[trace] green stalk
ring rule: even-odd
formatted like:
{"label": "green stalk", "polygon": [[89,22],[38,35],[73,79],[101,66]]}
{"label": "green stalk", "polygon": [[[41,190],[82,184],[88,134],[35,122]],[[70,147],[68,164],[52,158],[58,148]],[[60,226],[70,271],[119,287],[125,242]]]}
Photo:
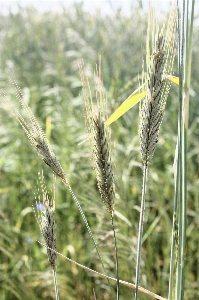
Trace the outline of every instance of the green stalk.
{"label": "green stalk", "polygon": [[[182,90],[184,62],[184,34],[185,12],[185,1],[183,0],[182,3],[183,9],[182,7],[182,12],[181,16],[180,15],[179,2],[178,5],[178,32],[179,54],[179,104],[178,127],[178,157],[179,169],[178,167],[179,175],[179,191],[178,189],[179,196],[178,200],[179,206],[178,208],[179,232],[178,259],[177,272],[176,277],[176,288],[175,299],[180,300],[184,292],[184,286],[183,282],[184,272],[184,256],[183,239],[185,227],[184,218],[184,208],[185,204],[183,184],[184,179],[183,172],[183,151],[182,153],[183,148],[182,144],[183,136],[183,127],[182,114],[183,104],[182,106],[183,100],[183,90]],[[181,17],[181,25],[180,22],[180,17]]]}
{"label": "green stalk", "polygon": [[[180,138],[181,142],[180,161],[180,186],[179,184],[180,190],[180,211],[179,238],[179,260],[178,267],[179,271],[178,290],[178,295],[177,299],[183,299],[184,295],[184,284],[185,262],[185,254],[186,248],[185,250],[186,225],[185,206],[186,208],[185,189],[184,187],[185,183],[184,164],[185,150],[184,139],[183,134],[184,130],[183,117],[183,111],[181,112],[180,127]],[[181,53],[180,62],[180,78],[179,93],[180,103],[183,104],[183,87],[182,89],[184,76],[185,54],[185,20],[186,14],[185,9],[185,0],[183,0],[182,16],[181,35],[181,45],[180,49]],[[183,110],[183,106],[182,104],[181,110]]]}
{"label": "green stalk", "polygon": [[[183,108],[184,109],[183,114],[183,119],[182,130],[183,128],[182,137],[182,157],[183,179],[183,205],[182,216],[183,220],[182,227],[182,263],[185,265],[186,249],[186,240],[187,218],[187,136],[188,126],[189,104],[189,92],[191,77],[191,69],[192,47],[192,37],[193,29],[194,9],[195,1],[193,0],[192,3],[192,7],[190,25],[190,29],[189,31],[188,13],[189,1],[187,1],[186,14],[187,14],[186,31],[186,36],[185,45],[186,49],[185,70],[185,90]],[[185,266],[184,266],[182,274],[182,280],[181,299],[183,299],[184,293],[184,281]]]}
{"label": "green stalk", "polygon": [[55,292],[56,300],[59,300],[58,288],[57,283],[56,273],[55,269],[53,269],[53,273],[54,281]]}
{"label": "green stalk", "polygon": [[139,228],[138,233],[138,246],[137,251],[136,270],[136,274],[135,287],[136,285],[135,294],[135,298],[133,299],[137,300],[138,298],[138,287],[139,281],[140,265],[141,255],[142,237],[143,227],[144,217],[145,203],[146,193],[146,189],[147,171],[148,168],[145,164],[143,167],[143,175],[142,194],[142,198],[140,212]]}
{"label": "green stalk", "polygon": [[[94,245],[97,252],[99,258],[105,275],[107,275],[107,272],[103,262],[100,254],[95,240],[90,227],[88,223],[84,213],[71,187],[69,186],[68,185],[69,192],[70,190],[71,195],[75,202],[77,206],[82,217],[87,229],[91,239]],[[115,298],[112,286],[111,285],[110,280],[107,278],[108,283],[110,288],[113,299]]]}
{"label": "green stalk", "polygon": [[114,224],[113,216],[111,216],[112,223],[112,227],[114,235],[114,245],[115,249],[116,261],[116,274],[117,284],[117,288],[116,299],[119,300],[119,274],[118,259],[117,244],[116,240],[116,236]]}
{"label": "green stalk", "polygon": [[174,186],[175,184],[174,203],[173,221],[172,232],[171,253],[170,266],[169,289],[168,300],[172,300],[173,298],[173,285],[175,266],[177,262],[178,258],[178,251],[176,251],[176,248],[178,244],[178,238],[176,240],[176,233],[178,237],[178,231],[178,230],[176,225],[178,221],[177,218],[178,199],[178,190],[179,172],[179,163],[177,158],[177,162],[176,165],[177,169],[175,179]]}
{"label": "green stalk", "polygon": [[[179,236],[178,259],[176,278],[175,300],[184,299],[184,287],[186,247],[187,211],[187,137],[188,125],[189,103],[189,92],[191,76],[192,41],[194,11],[195,0],[192,1],[191,15],[190,26],[189,24],[188,15],[189,2],[188,0],[185,8],[185,1],[183,0],[182,3],[182,16],[181,18],[182,22],[180,25],[180,15],[179,4],[178,7],[178,31],[179,53],[179,105],[178,128],[178,147],[177,170],[177,175],[175,178],[175,187],[174,210],[172,236],[171,257],[170,268],[169,291],[168,299],[172,300],[173,284],[173,280],[175,260],[174,256],[175,246],[178,242],[175,239],[175,219],[177,214],[178,218]],[[185,69],[185,93],[183,98],[183,75]],[[184,27],[186,31],[185,33]]]}
{"label": "green stalk", "polygon": [[[189,93],[191,78],[191,71],[192,53],[192,42],[193,26],[194,14],[195,0],[192,0],[191,17],[189,26],[188,21],[187,19],[187,26],[186,31],[187,35],[186,42],[186,64],[185,81],[185,92],[188,99],[189,101]],[[186,120],[186,128],[188,125],[188,117]],[[189,2],[188,0],[187,4],[187,6]]]}

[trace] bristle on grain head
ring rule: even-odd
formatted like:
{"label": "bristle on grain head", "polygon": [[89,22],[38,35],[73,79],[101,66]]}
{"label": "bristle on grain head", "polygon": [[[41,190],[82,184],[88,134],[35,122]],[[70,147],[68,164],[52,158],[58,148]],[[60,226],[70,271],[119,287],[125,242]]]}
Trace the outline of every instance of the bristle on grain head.
{"label": "bristle on grain head", "polygon": [[11,109],[16,118],[21,125],[27,136],[30,143],[35,149],[45,163],[47,165],[52,169],[54,173],[58,176],[68,185],[68,183],[64,172],[58,160],[53,152],[45,134],[30,108],[25,102],[23,98],[23,95],[21,90],[16,83],[10,79],[11,84],[14,86],[15,90],[15,94],[17,99],[26,112],[27,122],[24,119],[21,115],[14,107],[12,103],[10,102]]}
{"label": "bristle on grain head", "polygon": [[[54,194],[51,199],[46,189],[43,173],[41,175],[39,172],[39,180],[37,192],[35,196],[36,200],[37,212],[35,212],[35,215],[41,232],[44,238],[45,243],[47,247],[47,251],[48,259],[52,268],[55,268],[56,262],[56,254],[55,252],[50,250],[49,248],[50,248],[56,251],[56,244],[55,223],[55,193]],[[55,191],[55,187],[54,186],[54,191]]]}
{"label": "bristle on grain head", "polygon": [[159,34],[157,38],[156,44],[156,48],[151,57],[151,59],[150,63],[148,67],[148,77],[147,82],[148,86],[147,93],[149,100],[153,103],[158,96],[158,95],[161,91],[162,86],[163,82],[163,78],[164,60],[164,38],[162,34]]}
{"label": "bristle on grain head", "polygon": [[164,114],[165,106],[171,84],[169,80],[165,77],[172,72],[175,53],[175,42],[176,20],[176,7],[172,8],[167,26],[167,30],[162,29],[156,33],[154,49],[150,58],[146,63],[147,69],[147,75],[145,76],[146,96],[140,104],[140,126],[139,133],[140,137],[141,155],[143,165],[147,166],[151,160],[154,154],[155,148],[158,141],[160,128]]}
{"label": "bristle on grain head", "polygon": [[85,74],[85,69],[84,71],[83,65],[80,65],[80,74],[82,82],[83,89],[83,93],[85,105],[85,116],[87,129],[88,129],[90,145],[91,152],[96,176],[98,189],[102,199],[105,204],[107,210],[113,217],[114,213],[114,203],[115,193],[114,174],[112,169],[110,145],[109,141],[110,137],[110,128],[105,128],[104,123],[106,119],[106,98],[103,91],[103,85],[101,75],[100,63],[97,69],[95,78],[95,95],[93,98],[88,79]]}
{"label": "bristle on grain head", "polygon": [[150,63],[148,67],[147,78],[147,93],[145,98],[140,106],[140,128],[139,132],[140,136],[141,154],[142,160],[144,165],[147,165],[149,163],[153,156],[156,144],[158,140],[159,131],[163,116],[165,103],[162,100],[162,92],[164,88],[165,79],[163,78],[164,60],[164,51],[163,36],[160,34],[158,37],[156,44],[156,48],[151,57]]}
{"label": "bristle on grain head", "polygon": [[104,124],[104,120],[102,120],[102,116],[100,112],[93,114],[91,129],[92,129],[91,149],[94,163],[97,181],[98,188],[102,199],[106,206],[108,212],[112,215],[114,214],[114,202],[115,194],[114,175],[112,169],[111,159],[108,141],[107,142],[107,137],[106,130]]}

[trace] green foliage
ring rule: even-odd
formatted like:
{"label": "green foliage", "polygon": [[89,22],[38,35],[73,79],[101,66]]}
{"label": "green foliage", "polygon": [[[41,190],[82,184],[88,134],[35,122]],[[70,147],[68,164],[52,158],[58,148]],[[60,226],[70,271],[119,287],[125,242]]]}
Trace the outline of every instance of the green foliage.
{"label": "green foliage", "polygon": [[[22,89],[26,100],[46,133],[66,173],[67,178],[75,192],[83,208],[98,243],[100,251],[109,275],[115,278],[115,268],[114,247],[110,217],[102,207],[89,155],[89,143],[77,144],[87,138],[84,117],[83,102],[78,67],[78,59],[84,59],[88,73],[88,77],[92,78],[99,55],[102,55],[102,73],[108,100],[109,116],[126,99],[137,86],[136,76],[142,69],[142,60],[145,54],[146,13],[134,6],[127,17],[119,10],[110,15],[106,16],[99,12],[91,14],[84,11],[81,4],[75,4],[70,9],[66,9],[61,13],[48,12],[41,15],[34,7],[20,8],[16,14],[1,15],[0,28],[0,62],[1,76],[0,85],[8,97],[18,105],[7,77],[12,77]],[[54,299],[53,278],[45,251],[37,244],[36,239],[42,240],[32,209],[39,171],[43,168],[48,190],[52,185],[52,175],[30,146],[24,133],[13,116],[1,107],[0,120],[0,189],[1,195],[0,228],[0,294],[2,300],[23,299]],[[168,289],[174,185],[172,164],[174,160],[177,132],[177,89],[173,86],[170,93],[155,155],[149,170],[145,217],[143,252],[142,256],[140,285],[162,296],[166,296]],[[135,282],[135,265],[139,214],[138,209],[140,205],[142,176],[138,133],[138,108],[136,106],[111,126],[113,145],[112,149],[116,180],[115,221],[119,259],[119,267],[120,279],[131,282]],[[190,129],[188,133],[188,230],[185,299],[197,298],[199,291],[197,284],[199,271],[198,246],[198,172],[199,166],[198,147],[198,110],[197,97],[199,93],[198,78],[198,28],[195,28],[195,34],[193,38],[193,77],[191,81],[190,114]],[[69,193],[58,178],[56,196],[57,251],[97,271],[102,271],[100,263],[78,211]],[[95,277],[59,257],[57,270],[60,299],[93,299],[93,287],[97,299],[112,299],[106,280]],[[120,286],[121,299],[131,299],[133,292],[129,288]],[[139,293],[139,300],[150,298]]]}

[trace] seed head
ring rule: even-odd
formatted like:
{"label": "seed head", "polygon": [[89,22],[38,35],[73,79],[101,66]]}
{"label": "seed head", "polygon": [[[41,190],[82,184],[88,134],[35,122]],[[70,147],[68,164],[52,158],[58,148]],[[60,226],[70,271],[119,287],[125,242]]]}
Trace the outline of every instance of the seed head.
{"label": "seed head", "polygon": [[96,85],[95,88],[95,107],[94,109],[93,99],[88,80],[85,76],[85,72],[80,65],[80,74],[82,82],[83,90],[83,94],[85,102],[86,119],[86,123],[89,135],[90,147],[95,171],[97,182],[98,189],[100,193],[102,199],[108,211],[113,217],[114,211],[115,185],[114,182],[114,174],[112,170],[111,155],[110,147],[108,140],[110,137],[110,129],[104,127],[104,122],[106,118],[106,99],[103,92],[103,86],[101,78],[101,74],[100,65],[97,70],[97,74],[95,78]]}
{"label": "seed head", "polygon": [[[55,195],[54,195],[51,200],[46,188],[43,173],[39,175],[39,182],[37,192],[37,194],[35,195],[37,207],[37,214],[35,211],[35,215],[41,232],[44,238],[45,243],[48,248],[47,249],[47,253],[49,261],[53,269],[55,268],[56,254],[55,252],[50,250],[49,248],[56,250],[56,244],[55,223]],[[43,203],[43,210],[38,204],[40,203],[41,199],[41,195],[42,193]],[[54,190],[55,192],[55,188],[54,186]]]}
{"label": "seed head", "polygon": [[147,75],[145,75],[145,86],[147,91],[144,99],[140,105],[140,127],[139,132],[140,138],[141,152],[141,156],[143,163],[146,167],[151,160],[154,154],[155,148],[158,141],[160,128],[164,114],[165,106],[168,95],[170,88],[170,81],[166,78],[172,71],[175,53],[175,41],[176,19],[176,6],[174,6],[171,11],[168,22],[167,26],[167,30],[158,31],[156,36],[154,49],[152,54],[147,62]]}
{"label": "seed head", "polygon": [[11,102],[7,99],[6,95],[2,92],[1,93],[6,101],[9,105],[12,112],[18,121],[21,125],[27,136],[30,143],[35,149],[45,163],[52,169],[55,174],[61,178],[64,183],[68,186],[69,185],[64,172],[50,145],[46,136],[40,125],[29,106],[25,102],[21,90],[15,82],[10,79],[10,81],[15,88],[15,95],[19,102],[26,112],[27,123]]}
{"label": "seed head", "polygon": [[101,111],[93,115],[90,126],[92,127],[93,135],[91,144],[91,148],[95,169],[97,181],[98,188],[102,198],[103,202],[104,202],[109,213],[112,214],[114,210],[114,199],[115,195],[114,176],[112,169],[110,153],[104,122],[102,120]]}

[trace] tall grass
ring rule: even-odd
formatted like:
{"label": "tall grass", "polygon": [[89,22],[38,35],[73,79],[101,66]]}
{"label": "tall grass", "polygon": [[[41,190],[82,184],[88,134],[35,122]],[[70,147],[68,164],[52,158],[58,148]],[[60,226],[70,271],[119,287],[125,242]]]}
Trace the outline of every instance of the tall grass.
{"label": "tall grass", "polygon": [[[148,49],[146,57],[147,73],[144,84],[144,89],[146,89],[146,94],[145,98],[140,106],[140,141],[141,155],[143,166],[143,173],[142,196],[140,212],[137,258],[136,267],[136,286],[135,299],[138,300],[138,288],[140,267],[141,253],[142,238],[145,204],[148,166],[153,157],[157,142],[158,142],[160,127],[163,119],[165,107],[171,83],[165,78],[165,74],[169,74],[172,72],[174,59],[175,47],[175,31],[176,9],[174,5],[169,18],[168,23],[165,25],[166,29],[164,33],[164,29],[160,32],[156,32],[156,36],[154,37],[155,43],[151,56]],[[149,41],[149,35],[146,40]]]}
{"label": "tall grass", "polygon": [[[178,50],[179,58],[178,62],[179,66],[179,104],[178,127],[178,138],[176,150],[175,179],[175,192],[174,205],[173,226],[173,230],[171,254],[171,260],[169,290],[169,299],[175,298],[176,299],[184,299],[185,281],[186,255],[187,216],[187,175],[188,177],[187,158],[188,152],[187,145],[187,141],[189,106],[188,104],[189,100],[189,92],[191,76],[192,39],[194,12],[194,1],[190,4],[183,1],[181,6],[178,2],[178,39],[179,43]],[[174,280],[173,275],[175,268],[176,263],[176,280]],[[191,13],[189,16],[189,10],[191,6]],[[183,91],[183,86],[185,87],[184,92]],[[173,286],[175,283],[175,289]]]}
{"label": "tall grass", "polygon": [[[35,241],[39,234],[32,208],[35,187],[37,183],[38,170],[44,169],[44,175],[48,191],[52,186],[52,171],[59,169],[58,176],[62,179],[67,174],[66,186],[57,180],[56,211],[56,238],[57,248],[60,253],[92,269],[104,273],[86,229],[67,189],[69,183],[79,201],[91,227],[109,277],[116,277],[113,232],[110,228],[112,220],[103,207],[97,187],[97,183],[90,161],[89,142],[80,143],[88,138],[84,124],[83,100],[81,95],[81,83],[78,72],[78,58],[84,58],[89,83],[93,77],[93,71],[99,54],[102,55],[103,92],[108,98],[106,114],[110,115],[137,85],[137,74],[146,51],[140,47],[145,44],[146,22],[147,17],[140,6],[133,8],[131,16],[125,16],[118,10],[113,16],[94,15],[84,12],[82,5],[75,5],[69,10],[65,10],[58,16],[54,13],[40,14],[32,8],[25,9],[19,8],[19,13],[2,16],[1,31],[1,87],[7,96],[8,103],[15,103],[15,109],[21,113],[17,120],[27,117],[16,102],[14,93],[7,79],[11,75],[23,89],[24,101],[31,109],[36,120],[32,119],[33,124],[39,124],[51,146],[47,148],[53,168],[49,168],[49,163],[42,154],[43,148],[37,146],[39,141],[42,146],[44,141],[41,136],[34,138],[35,148],[39,151],[46,165],[35,155],[14,118],[2,108],[1,119],[1,218],[0,222],[2,230],[1,259],[1,277],[0,292],[3,299],[25,299],[55,299],[51,267],[43,250]],[[148,173],[147,193],[145,207],[145,222],[143,226],[142,253],[140,264],[140,284],[150,290],[163,296],[167,294],[169,275],[170,253],[170,244],[173,212],[172,201],[174,190],[172,166],[177,133],[176,103],[178,87],[171,87],[155,154]],[[117,298],[130,300],[133,296],[132,289],[125,287],[121,281],[135,282],[135,263],[137,243],[138,221],[141,193],[142,165],[140,161],[139,136],[137,134],[138,112],[136,107],[112,125],[112,160],[116,195],[114,201],[114,226],[116,230],[119,272],[116,280],[121,283]],[[187,156],[189,171],[187,175],[188,208],[187,233],[188,246],[186,268],[182,271],[181,282],[185,279],[184,294],[181,299],[198,297],[198,289],[196,285],[198,278],[196,267],[198,259],[197,241],[198,221],[197,222],[198,178],[197,106],[193,100],[190,107],[190,130],[185,130],[185,136],[189,137]],[[57,265],[57,282],[60,300],[66,296],[70,299],[112,299],[106,280],[80,268],[73,263],[64,261],[58,256],[56,261]],[[193,99],[195,99],[198,92],[197,47],[197,38],[193,37],[193,67],[194,78],[191,82]],[[179,215],[174,220],[174,234],[178,228]],[[148,299],[148,296],[140,292],[139,299]],[[180,236],[178,232],[174,237],[176,242]],[[188,64],[190,67],[191,48]],[[48,253],[52,254],[53,250],[47,249]]]}

